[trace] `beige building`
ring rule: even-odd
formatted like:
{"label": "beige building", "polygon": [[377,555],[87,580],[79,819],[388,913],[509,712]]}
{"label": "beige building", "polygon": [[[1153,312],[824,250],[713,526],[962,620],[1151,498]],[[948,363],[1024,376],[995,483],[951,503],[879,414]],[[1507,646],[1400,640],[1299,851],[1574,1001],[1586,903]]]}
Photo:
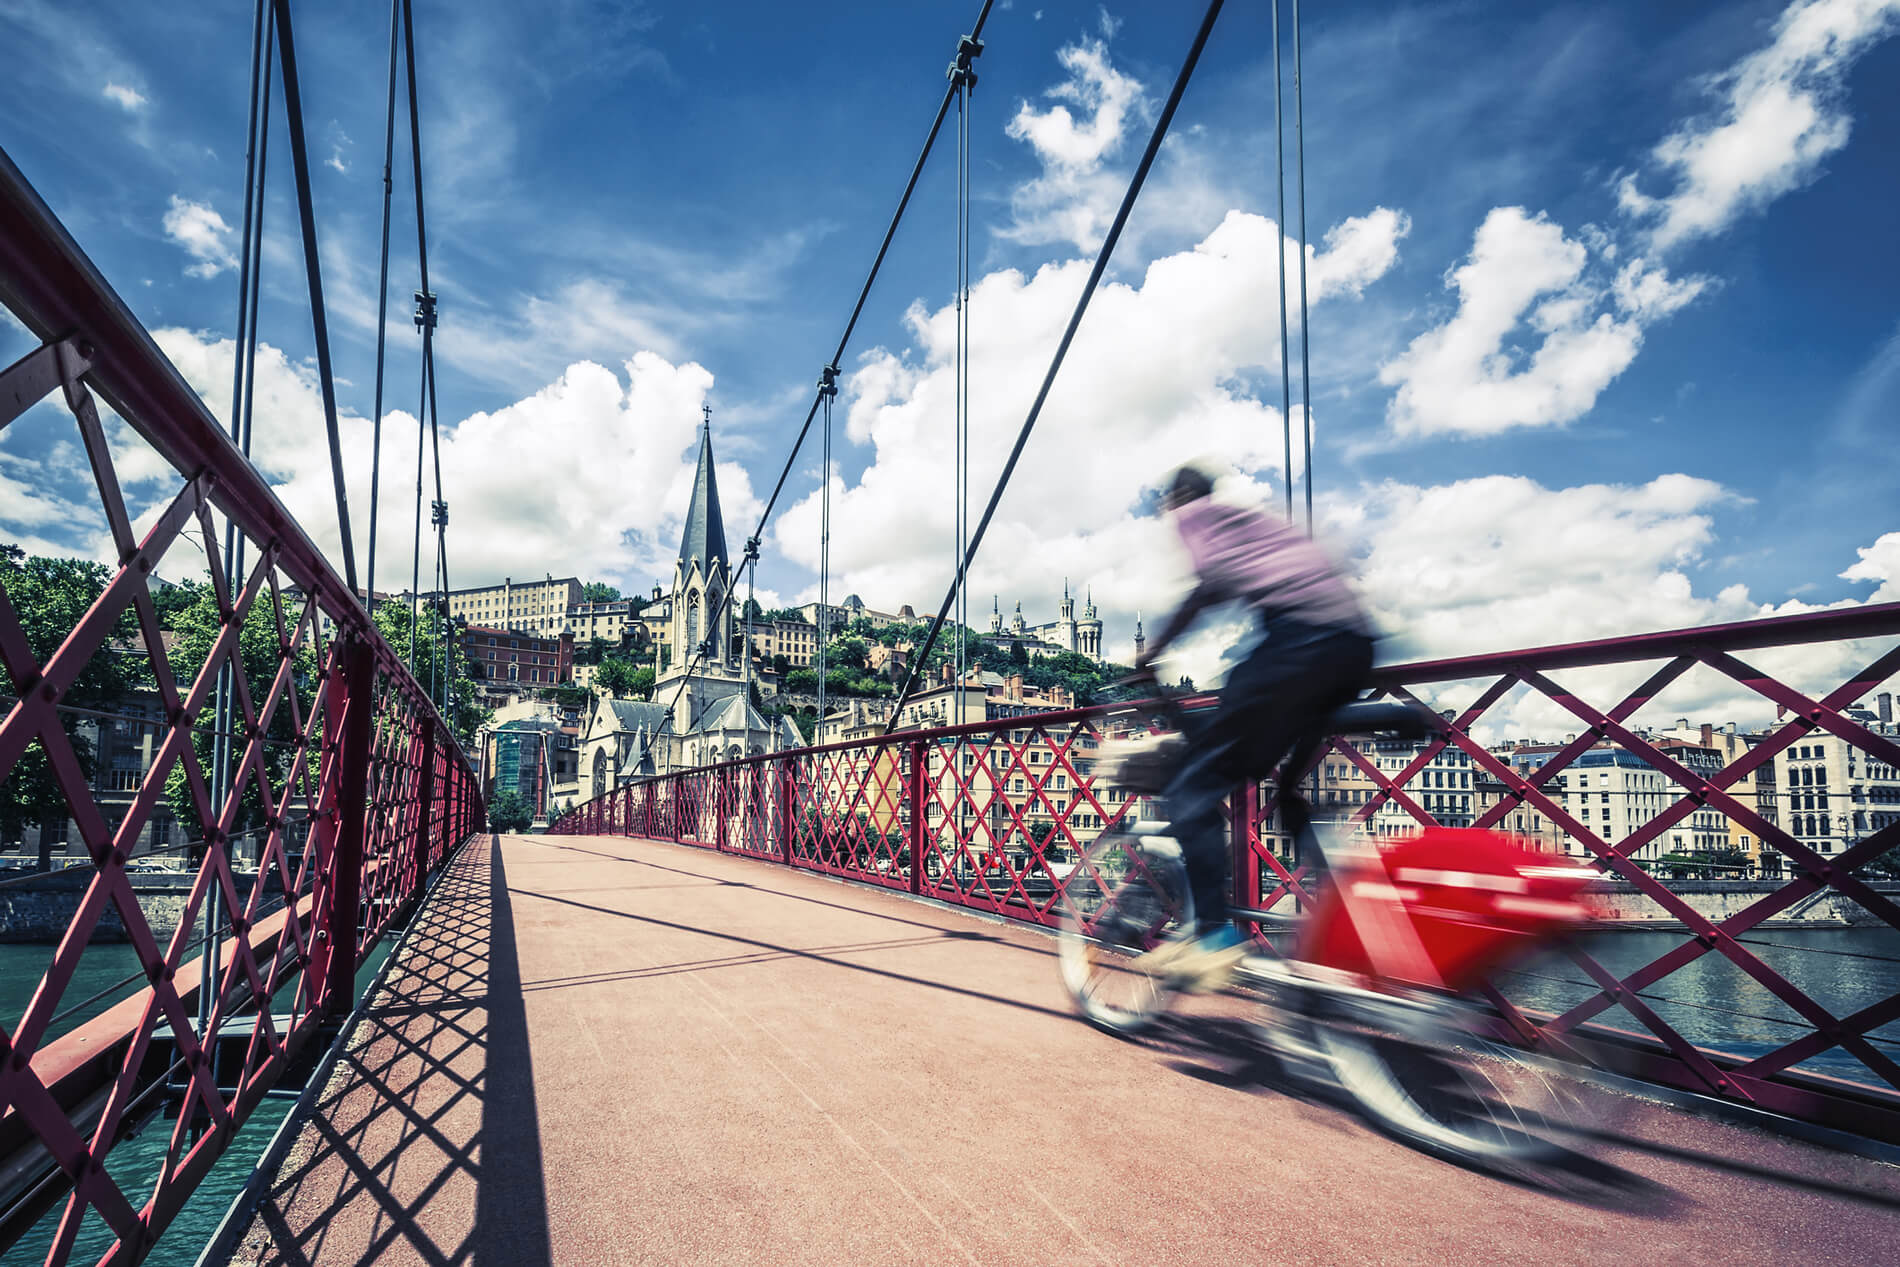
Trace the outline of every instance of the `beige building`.
{"label": "beige building", "polygon": [[[1822,855],[1843,853],[1871,834],[1900,821],[1900,770],[1832,733],[1817,730],[1781,751],[1774,760],[1783,813],[1781,821],[1798,841]],[[1858,705],[1845,711],[1848,719],[1888,739],[1900,738],[1900,726],[1894,722],[1892,695],[1880,694],[1873,709]]]}
{"label": "beige building", "polygon": [[541,582],[516,583],[507,577],[502,585],[450,591],[448,597],[450,616],[464,618],[469,624],[495,627],[554,638],[569,628],[567,614],[570,608],[582,603],[582,584],[574,577],[559,579],[548,576]]}
{"label": "beige building", "polygon": [[[777,655],[783,655],[791,667],[811,667],[816,664],[818,648],[818,628],[810,621],[777,619],[769,621],[752,621],[750,627],[753,641],[760,659],[768,663]],[[741,637],[745,633],[742,624]]]}
{"label": "beige building", "polygon": [[637,642],[645,642],[648,625],[640,618],[646,604],[638,600],[621,599],[607,602],[578,602],[568,607],[564,614],[565,627],[573,636],[578,647],[585,647],[597,637],[612,645],[618,645],[630,637]]}

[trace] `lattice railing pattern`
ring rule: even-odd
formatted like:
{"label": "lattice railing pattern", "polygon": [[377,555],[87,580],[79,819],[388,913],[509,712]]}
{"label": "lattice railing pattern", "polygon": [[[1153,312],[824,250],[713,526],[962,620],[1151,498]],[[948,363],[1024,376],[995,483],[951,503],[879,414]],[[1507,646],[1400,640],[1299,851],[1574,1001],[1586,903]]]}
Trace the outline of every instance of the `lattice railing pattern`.
{"label": "lattice railing pattern", "polygon": [[[1300,775],[1319,812],[1386,835],[1431,823],[1519,830],[1534,820],[1537,844],[1595,864],[1675,944],[1638,967],[1611,968],[1593,945],[1573,947],[1560,972],[1569,992],[1555,1004],[1519,979],[1500,979],[1487,993],[1519,1039],[1705,1093],[1900,1139],[1900,1034],[1874,1032],[1900,1021],[1900,975],[1851,1010],[1830,1010],[1768,959],[1750,932],[1798,904],[1830,892],[1853,904],[1868,923],[1900,931],[1900,892],[1884,879],[1900,839],[1900,802],[1886,821],[1868,817],[1854,839],[1825,843],[1788,825],[1800,796],[1769,778],[1804,738],[1832,735],[1850,762],[1900,768],[1900,728],[1856,711],[1900,671],[1900,605],[1888,604],[1488,656],[1394,666],[1380,671],[1373,694],[1441,714],[1431,740],[1398,744],[1342,735],[1328,743]],[[1076,709],[753,758],[628,786],[611,794],[625,808],[611,830],[750,854],[1050,926],[1059,920],[1062,888],[1081,849],[1143,808],[1095,775],[1093,755],[1111,728],[1133,724],[1127,715]],[[1273,782],[1238,789],[1228,803],[1237,906],[1292,914],[1315,884],[1278,829]],[[1755,852],[1749,871],[1769,878],[1732,913],[1708,914],[1697,901],[1697,870],[1723,854],[1666,852],[1667,841],[1711,815]],[[1612,748],[1663,787],[1614,837],[1565,781]],[[1777,1011],[1762,1016],[1653,989],[1710,954],[1732,965]],[[1668,730],[1677,711],[1748,710],[1750,699],[1782,713],[1711,764],[1712,748]],[[1786,1039],[1738,1053],[1688,1035],[1675,1015],[1697,1007],[1777,1027]],[[1532,751],[1506,741],[1526,725],[1569,726],[1565,740]],[[1853,1057],[1853,1071],[1823,1077],[1794,1067],[1830,1049]],[[597,814],[586,804],[552,826],[554,832],[596,830]],[[1757,652],[1786,664],[1778,676],[1743,658]],[[1453,761],[1455,796],[1441,792]],[[1824,684],[1805,692],[1783,680]]]}
{"label": "lattice railing pattern", "polygon": [[[447,854],[481,824],[482,804],[473,771],[424,693],[307,536],[4,157],[0,155],[0,298],[38,344],[0,373],[0,426],[69,437],[86,459],[90,498],[74,494],[75,516],[98,523],[104,582],[70,627],[49,627],[27,569],[11,568],[0,594],[0,653],[9,693],[0,725],[0,778],[16,793],[43,777],[42,839],[65,821],[58,876],[84,875],[83,890],[22,1014],[0,1016],[0,1248],[45,1259],[128,1263],[142,1258],[247,1118],[322,1024],[352,1007],[358,965]],[[93,732],[135,724],[153,737],[143,778],[110,785],[90,769]],[[205,576],[198,637],[162,629],[154,579]],[[80,998],[81,968],[119,949],[98,944],[109,922],[121,928],[137,971],[113,988]],[[147,897],[147,882],[166,875],[191,880],[177,907]],[[27,891],[49,879],[22,855],[0,883]],[[114,1149],[139,1130],[147,1134],[136,1166]],[[220,734],[216,697],[228,691],[231,724]],[[108,677],[117,685],[104,699],[92,684]],[[158,843],[157,825],[183,838]],[[239,565],[226,575],[227,541]]]}

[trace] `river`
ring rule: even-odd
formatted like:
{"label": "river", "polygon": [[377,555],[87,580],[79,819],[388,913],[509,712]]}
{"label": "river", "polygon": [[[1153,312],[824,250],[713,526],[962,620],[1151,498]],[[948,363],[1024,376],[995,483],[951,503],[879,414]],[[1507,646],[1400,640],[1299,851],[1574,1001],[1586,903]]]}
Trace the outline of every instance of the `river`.
{"label": "river", "polygon": [[[267,1098],[261,1103],[183,1207],[145,1261],[153,1267],[190,1267],[245,1183],[293,1101]],[[49,1036],[64,1032],[127,997],[136,986],[119,984],[139,966],[129,944],[94,944],[87,948],[63,997],[73,1005],[105,990],[108,996],[74,1012],[49,1030]],[[136,1210],[149,1199],[176,1120],[162,1117],[149,1123],[143,1133],[111,1150],[106,1168]],[[53,954],[53,946],[0,944],[0,1020],[11,1033],[17,1026]],[[43,1263],[64,1202],[27,1236],[0,1257],[0,1267]],[[96,1212],[90,1211],[69,1260],[75,1263],[97,1261],[114,1239]],[[392,942],[387,937],[358,974],[358,993],[373,979]],[[288,985],[279,997],[279,1012],[289,1010]]]}

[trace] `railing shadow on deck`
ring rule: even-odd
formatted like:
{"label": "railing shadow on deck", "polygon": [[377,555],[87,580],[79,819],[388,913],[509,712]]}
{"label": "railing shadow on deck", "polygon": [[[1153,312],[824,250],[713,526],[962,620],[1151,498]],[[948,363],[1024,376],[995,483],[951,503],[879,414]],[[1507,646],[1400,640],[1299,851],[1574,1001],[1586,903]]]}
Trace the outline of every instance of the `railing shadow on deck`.
{"label": "railing shadow on deck", "polygon": [[438,1263],[537,1267],[551,1261],[538,1119],[511,908],[499,848],[479,841],[461,854],[418,919],[380,996],[373,1002],[230,1260],[234,1263],[293,1267],[319,1260],[372,1262],[393,1255]]}

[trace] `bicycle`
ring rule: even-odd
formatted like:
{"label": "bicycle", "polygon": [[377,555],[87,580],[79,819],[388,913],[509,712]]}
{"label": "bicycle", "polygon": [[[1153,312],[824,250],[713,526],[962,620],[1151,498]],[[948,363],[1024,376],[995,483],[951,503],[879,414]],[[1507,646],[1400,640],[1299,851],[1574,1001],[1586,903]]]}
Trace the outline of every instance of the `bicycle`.
{"label": "bicycle", "polygon": [[[1601,877],[1587,868],[1563,864],[1497,832],[1433,828],[1381,847],[1345,824],[1308,822],[1300,834],[1301,854],[1318,862],[1320,885],[1310,913],[1300,918],[1237,907],[1232,918],[1295,935],[1292,955],[1252,954],[1237,969],[1235,986],[1260,996],[1268,1013],[1258,1029],[1283,1071],[1298,1082],[1339,1088],[1377,1124],[1411,1144],[1465,1162],[1501,1164],[1547,1160],[1565,1151],[1548,1137],[1551,1129],[1579,1125],[1583,1115],[1577,1082],[1568,1067],[1507,1041],[1501,1018],[1471,995],[1491,970],[1545,949],[1589,923],[1581,892]],[[1169,1012],[1177,990],[1155,949],[1193,935],[1196,917],[1181,851],[1161,819],[1135,819],[1105,833],[1086,850],[1064,885],[1059,957],[1064,983],[1082,1017],[1123,1038],[1141,1033]],[[1131,809],[1162,791],[1182,748],[1180,705],[1163,693],[1150,704],[1178,729],[1103,742],[1096,778],[1129,792]],[[1402,704],[1360,702],[1339,710],[1328,722],[1329,733],[1417,738],[1429,732],[1437,719]]]}

